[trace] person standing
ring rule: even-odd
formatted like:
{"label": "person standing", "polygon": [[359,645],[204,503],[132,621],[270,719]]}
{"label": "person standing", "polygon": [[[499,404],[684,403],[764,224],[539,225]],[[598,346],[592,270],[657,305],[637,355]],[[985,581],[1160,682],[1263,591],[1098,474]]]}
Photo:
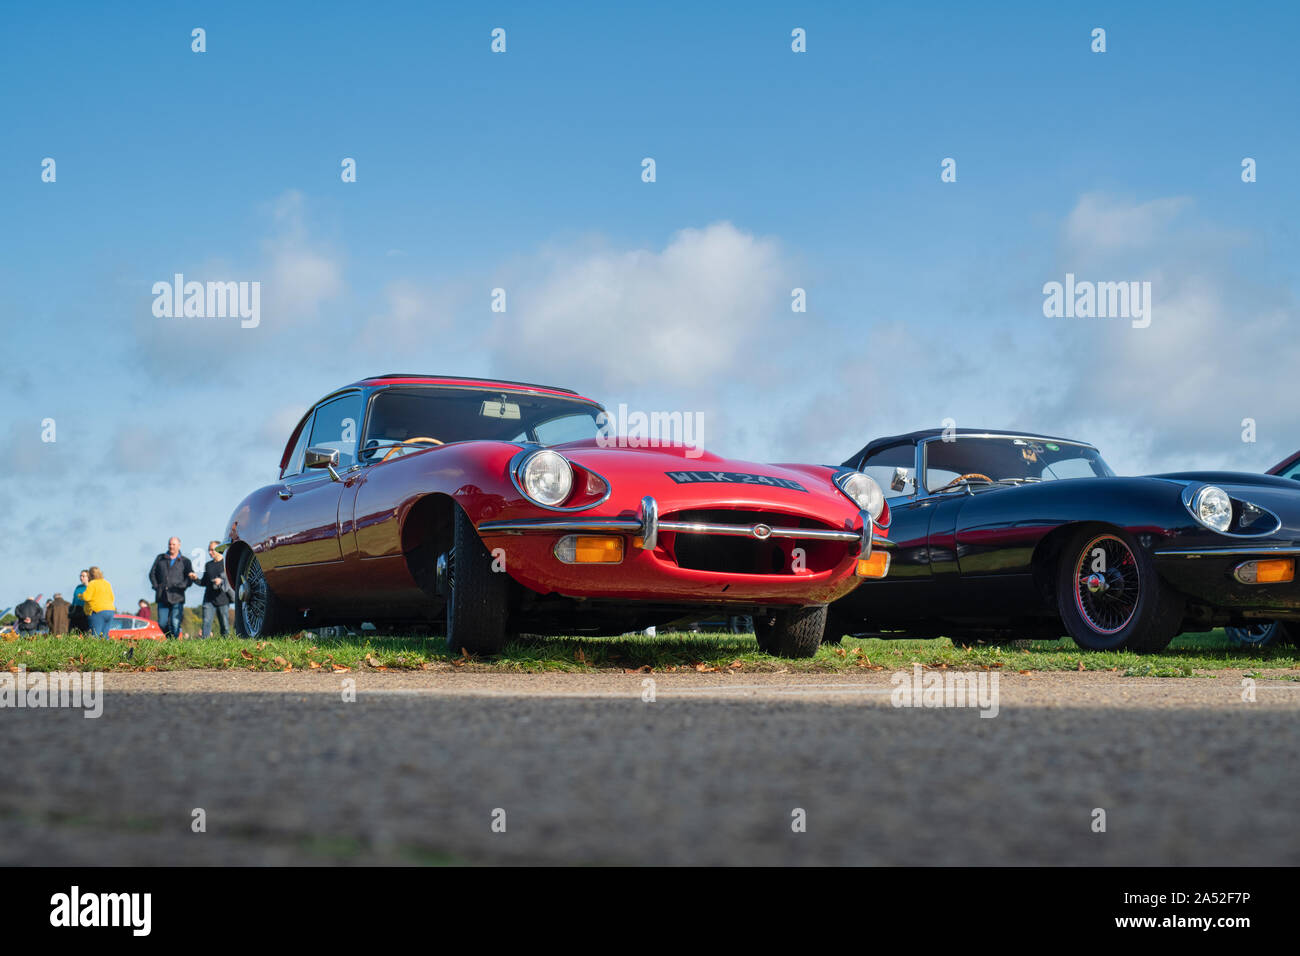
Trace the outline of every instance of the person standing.
{"label": "person standing", "polygon": [[115,612],[115,597],[110,583],[104,579],[102,570],[98,566],[93,566],[87,571],[90,579],[83,594],[83,600],[90,624],[90,632],[92,636],[108,639],[108,634]]}
{"label": "person standing", "polygon": [[35,598],[28,595],[27,599],[17,605],[14,610],[16,621],[16,628],[19,634],[33,634],[44,625],[44,616],[41,605]]}
{"label": "person standing", "polygon": [[150,570],[149,579],[155,590],[158,610],[158,623],[168,637],[179,638],[182,628],[185,591],[197,577],[188,558],[180,554],[180,539],[174,536],[169,539],[167,551],[157,556]]}
{"label": "person standing", "polygon": [[46,623],[50,634],[60,636],[68,633],[70,620],[70,605],[57,591],[51,600],[49,609],[46,616]]}
{"label": "person standing", "polygon": [[212,630],[212,623],[214,616],[219,624],[222,638],[228,636],[229,622],[228,608],[230,601],[228,586],[225,579],[224,560],[217,549],[220,542],[214,540],[209,542],[208,553],[208,560],[205,565],[203,574],[198,583],[204,586],[202,610],[202,638],[209,638]]}
{"label": "person standing", "polygon": [[89,580],[89,570],[82,570],[79,574],[79,584],[74,591],[69,620],[71,630],[81,632],[88,630],[89,626],[88,616],[84,606],[83,595]]}

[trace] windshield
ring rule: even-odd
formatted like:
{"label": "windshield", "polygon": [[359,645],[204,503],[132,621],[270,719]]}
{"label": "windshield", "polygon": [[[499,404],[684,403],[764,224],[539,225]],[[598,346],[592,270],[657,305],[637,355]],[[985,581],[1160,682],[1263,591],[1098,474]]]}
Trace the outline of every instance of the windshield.
{"label": "windshield", "polygon": [[371,461],[381,459],[401,443],[410,442],[410,450],[468,440],[497,440],[554,444],[597,437],[596,417],[603,409],[581,399],[521,392],[417,386],[383,389],[372,400],[362,458]]}
{"label": "windshield", "polygon": [[973,487],[994,482],[1016,483],[1076,478],[1114,476],[1113,472],[1093,447],[1076,443],[1028,438],[959,436],[951,440],[931,440],[924,443],[925,489],[932,492],[957,483],[962,476],[970,476],[969,483]]}

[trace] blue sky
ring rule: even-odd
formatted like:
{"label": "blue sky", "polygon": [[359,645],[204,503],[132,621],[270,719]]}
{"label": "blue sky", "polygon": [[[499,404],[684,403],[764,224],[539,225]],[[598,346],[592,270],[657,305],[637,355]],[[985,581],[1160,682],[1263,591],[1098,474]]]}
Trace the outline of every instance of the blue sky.
{"label": "blue sky", "polygon": [[[0,427],[12,459],[0,488],[0,608],[35,592],[69,591],[81,566],[101,563],[125,606],[146,593],[145,572],[170,533],[199,550],[245,493],[269,479],[292,421],[321,393],[364,375],[394,369],[486,374],[572,386],[614,405],[704,411],[710,448],[756,459],[838,461],[874,436],[941,423],[1039,429],[1094,440],[1120,472],[1200,465],[1260,470],[1300,445],[1300,416],[1286,386],[1296,362],[1297,169],[1295,38],[1300,17],[1292,4],[999,4],[996,12],[967,4],[647,6],[616,10],[563,4],[494,6],[277,4],[85,4],[27,5],[7,12],[0,44],[1,305],[7,372],[0,383]],[[1041,287],[1069,272],[1100,281],[1152,281],[1155,310],[1148,330],[1115,319],[1045,319]],[[153,317],[150,287],[173,275],[262,282],[262,324]],[[506,315],[489,312],[491,288],[508,290]],[[808,313],[790,313],[790,289],[807,289]],[[507,53],[489,52],[492,28],[507,30]],[[342,158],[357,159],[357,183],[340,182]],[[191,52],[191,28],[207,29],[207,53]],[[806,29],[808,53],[790,52],[792,28]],[[957,182],[940,182],[942,158],[957,159]],[[1258,182],[1241,182],[1242,157],[1257,160]],[[1242,418],[1257,419],[1257,442],[1241,442]],[[1090,51],[1092,28],[1107,30],[1107,52]],[[56,159],[57,182],[41,182],[42,158]],[[657,182],[640,181],[645,156],[656,159]],[[56,420],[57,441],[40,441],[44,418]]]}

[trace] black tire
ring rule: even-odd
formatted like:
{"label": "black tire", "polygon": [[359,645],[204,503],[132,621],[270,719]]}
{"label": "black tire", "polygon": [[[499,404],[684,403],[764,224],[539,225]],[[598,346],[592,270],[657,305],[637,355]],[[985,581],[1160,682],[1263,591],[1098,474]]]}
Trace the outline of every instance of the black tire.
{"label": "black tire", "polygon": [[294,621],[292,610],[276,597],[266,580],[256,555],[249,551],[245,551],[240,561],[236,579],[235,630],[239,638],[262,639],[287,633],[293,629]]}
{"label": "black tire", "polygon": [[1280,621],[1257,622],[1245,627],[1226,627],[1225,632],[1230,644],[1235,647],[1248,648],[1262,648],[1276,645],[1282,642],[1285,625]]}
{"label": "black tire", "polygon": [[509,579],[506,573],[492,570],[493,560],[468,516],[461,508],[455,507],[453,546],[448,558],[446,577],[446,640],[448,651],[453,654],[464,652],[486,655],[497,654],[505,647],[508,639],[507,625],[508,619]]}
{"label": "black tire", "polygon": [[1149,552],[1139,547],[1130,535],[1119,529],[1096,527],[1079,531],[1063,549],[1057,573],[1057,602],[1065,628],[1078,646],[1086,650],[1110,650],[1127,649],[1141,654],[1162,651],[1181,630],[1186,601],[1160,578]]}
{"label": "black tire", "polygon": [[789,658],[805,658],[814,656],[821,644],[826,625],[827,605],[781,609],[758,615],[754,619],[755,636],[761,650],[772,655]]}

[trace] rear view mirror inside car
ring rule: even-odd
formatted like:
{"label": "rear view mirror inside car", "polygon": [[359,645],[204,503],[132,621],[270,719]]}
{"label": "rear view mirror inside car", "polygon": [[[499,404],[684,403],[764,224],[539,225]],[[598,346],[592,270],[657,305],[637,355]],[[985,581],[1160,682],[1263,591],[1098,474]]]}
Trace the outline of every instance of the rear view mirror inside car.
{"label": "rear view mirror inside car", "polygon": [[516,403],[504,401],[484,401],[482,405],[481,416],[503,419],[520,419],[520,406]]}

